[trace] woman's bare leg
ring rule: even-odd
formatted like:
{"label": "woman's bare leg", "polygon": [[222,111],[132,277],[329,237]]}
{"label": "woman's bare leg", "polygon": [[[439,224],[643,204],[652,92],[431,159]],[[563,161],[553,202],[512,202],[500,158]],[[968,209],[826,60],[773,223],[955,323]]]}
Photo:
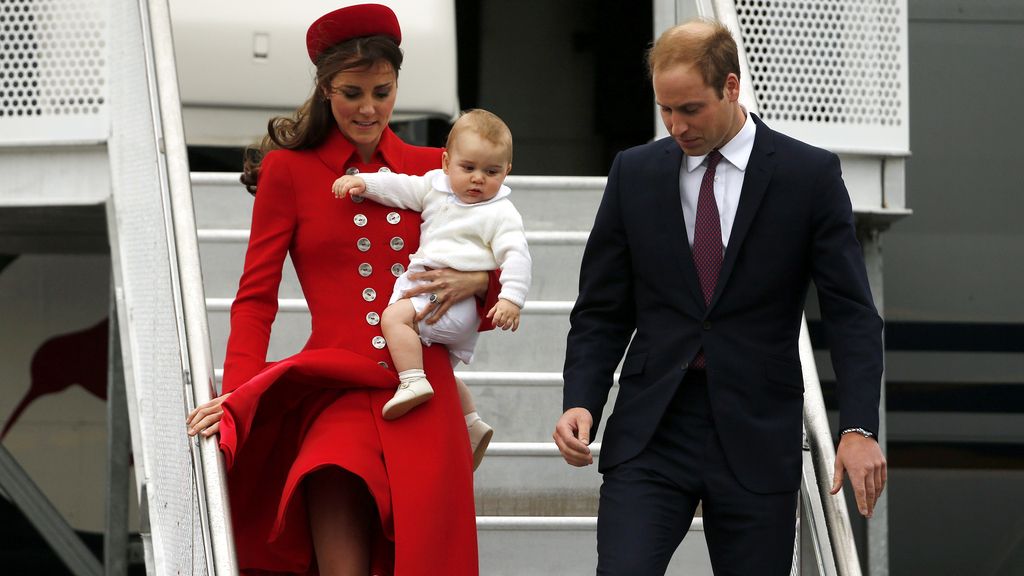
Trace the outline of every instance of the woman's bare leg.
{"label": "woman's bare leg", "polygon": [[313,544],[321,576],[369,576],[370,570],[371,528],[377,520],[372,496],[361,478],[341,468],[330,467],[313,472],[304,480],[307,494],[307,505]]}

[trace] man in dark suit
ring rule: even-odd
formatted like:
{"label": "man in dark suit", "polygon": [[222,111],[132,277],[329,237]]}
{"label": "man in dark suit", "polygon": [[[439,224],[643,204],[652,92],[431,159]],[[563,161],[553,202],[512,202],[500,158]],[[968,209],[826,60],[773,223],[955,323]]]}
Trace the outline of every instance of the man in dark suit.
{"label": "man in dark suit", "polygon": [[816,284],[837,378],[841,436],[836,459],[834,494],[848,473],[861,514],[869,517],[885,482],[886,462],[875,439],[882,368],[882,323],[873,304],[838,157],[773,131],[739,105],[738,50],[727,28],[703,20],[677,26],[661,36],[648,56],[657,104],[671,137],[624,151],[615,159],[582,263],[579,296],[572,314],[564,372],[564,413],[556,425],[554,438],[567,463],[581,467],[594,461],[587,446],[597,430],[616,367],[628,345],[620,376],[618,397],[604,435],[599,469],[603,473],[598,524],[599,574],[631,576],[663,574],[701,501],[705,534],[716,575],[789,575],[800,477],[803,381],[798,350],[801,316],[810,279]]}

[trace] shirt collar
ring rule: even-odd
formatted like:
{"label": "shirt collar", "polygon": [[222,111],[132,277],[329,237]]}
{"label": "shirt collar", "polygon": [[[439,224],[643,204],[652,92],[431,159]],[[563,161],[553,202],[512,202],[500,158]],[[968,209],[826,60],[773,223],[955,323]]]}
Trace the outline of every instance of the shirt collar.
{"label": "shirt collar", "polygon": [[[745,120],[743,125],[739,131],[732,139],[719,149],[724,159],[741,171],[745,171],[753,147],[756,130],[756,126],[750,113],[744,107]],[[686,156],[686,163],[687,171],[691,172],[703,164],[707,155],[700,156]]]}
{"label": "shirt collar", "polygon": [[447,174],[441,169],[436,169],[427,174],[434,189],[452,195],[452,199],[456,204],[469,207],[480,206],[496,202],[510,195],[512,190],[507,186],[502,184],[494,198],[486,201],[470,204],[465,203],[459,200],[452,190],[450,184],[450,180]]}

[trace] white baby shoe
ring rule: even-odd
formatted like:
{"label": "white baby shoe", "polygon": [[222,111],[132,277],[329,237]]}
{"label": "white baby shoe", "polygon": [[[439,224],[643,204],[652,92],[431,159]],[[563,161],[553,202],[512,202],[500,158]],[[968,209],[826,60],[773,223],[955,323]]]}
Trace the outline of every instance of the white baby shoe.
{"label": "white baby shoe", "polygon": [[471,448],[473,453],[473,470],[475,471],[480,465],[494,432],[492,428],[481,419],[477,418],[468,427],[468,432],[471,444]]}
{"label": "white baby shoe", "polygon": [[383,408],[382,415],[385,420],[393,420],[402,416],[412,409],[432,398],[435,394],[427,378],[418,378],[407,383],[401,383],[392,399],[387,402]]}

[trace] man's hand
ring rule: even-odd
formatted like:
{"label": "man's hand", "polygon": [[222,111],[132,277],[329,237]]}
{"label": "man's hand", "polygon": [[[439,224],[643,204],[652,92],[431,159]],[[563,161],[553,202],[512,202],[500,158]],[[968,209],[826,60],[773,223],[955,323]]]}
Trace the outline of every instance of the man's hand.
{"label": "man's hand", "polygon": [[860,513],[867,518],[871,518],[875,504],[882,493],[887,479],[887,463],[876,440],[854,433],[847,433],[842,436],[836,454],[834,478],[831,494],[836,495],[842,487],[844,470],[848,475],[855,494],[855,499]]}
{"label": "man's hand", "polygon": [[579,407],[568,409],[559,419],[552,437],[566,462],[571,465],[580,467],[589,465],[593,463],[593,457],[589,448],[590,440],[590,432],[593,425],[593,418],[589,410]]}
{"label": "man's hand", "polygon": [[520,307],[517,305],[505,299],[499,299],[498,301],[487,314],[487,318],[491,319],[495,327],[505,330],[509,330],[516,331],[519,325],[520,313]]}
{"label": "man's hand", "polygon": [[337,179],[332,186],[332,191],[337,199],[343,199],[346,195],[359,196],[365,194],[365,181],[358,176],[352,175],[346,175]]}

